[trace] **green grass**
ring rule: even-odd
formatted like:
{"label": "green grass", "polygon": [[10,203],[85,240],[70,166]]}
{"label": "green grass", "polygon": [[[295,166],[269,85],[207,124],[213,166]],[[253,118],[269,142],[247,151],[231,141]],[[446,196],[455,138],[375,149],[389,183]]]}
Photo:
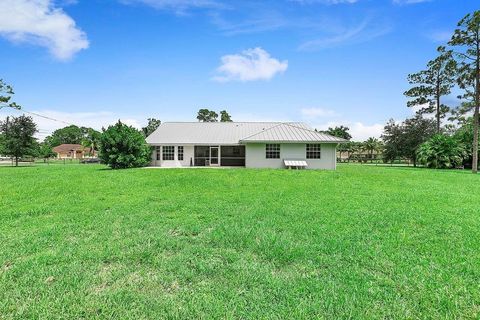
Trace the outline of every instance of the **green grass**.
{"label": "green grass", "polygon": [[318,318],[387,319],[396,318],[423,319],[480,318],[480,177],[464,171],[438,171],[423,169],[340,165],[337,172],[233,169],[223,170],[199,169],[141,169],[113,171],[97,165],[0,167],[0,319],[105,319],[218,318],[269,319]]}

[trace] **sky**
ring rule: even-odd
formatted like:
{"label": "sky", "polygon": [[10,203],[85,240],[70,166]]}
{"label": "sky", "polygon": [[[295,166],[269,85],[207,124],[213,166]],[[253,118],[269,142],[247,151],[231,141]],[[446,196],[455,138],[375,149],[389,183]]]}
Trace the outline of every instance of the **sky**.
{"label": "sky", "polygon": [[[197,109],[227,110],[235,121],[302,121],[322,130],[335,125],[348,125],[355,140],[363,140],[371,136],[380,137],[385,122],[392,118],[400,121],[414,114],[407,106],[403,92],[408,88],[407,75],[420,70],[435,56],[437,47],[447,42],[460,19],[466,14],[480,8],[477,0],[183,0],[0,0],[0,77],[15,88],[15,99],[24,109],[59,121],[33,116],[38,125],[40,139],[68,123],[99,129],[120,120],[137,127],[145,125],[148,117],[164,121],[196,121]],[[5,109],[0,112],[0,118],[22,113]]]}

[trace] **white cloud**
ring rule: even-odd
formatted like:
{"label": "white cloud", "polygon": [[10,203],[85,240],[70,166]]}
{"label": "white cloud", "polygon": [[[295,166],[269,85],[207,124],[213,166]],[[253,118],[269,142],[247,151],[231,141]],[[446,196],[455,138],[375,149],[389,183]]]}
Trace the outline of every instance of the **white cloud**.
{"label": "white cloud", "polygon": [[433,41],[436,42],[446,42],[450,40],[453,34],[453,32],[451,31],[434,31],[426,35],[426,37],[427,37]]}
{"label": "white cloud", "polygon": [[303,117],[308,119],[326,117],[334,117],[339,115],[333,110],[326,109],[320,108],[301,108],[301,113]]}
{"label": "white cloud", "polygon": [[24,42],[42,46],[48,48],[52,55],[61,60],[65,60],[70,58],[80,50],[88,48],[89,44],[85,33],[77,27],[75,21],[61,9],[55,7],[52,0],[0,0],[0,35],[13,42],[23,43]]}
{"label": "white cloud", "polygon": [[221,66],[217,68],[217,75],[212,79],[219,82],[238,81],[247,82],[245,81],[269,80],[278,74],[286,71],[288,67],[288,60],[280,61],[274,58],[272,58],[268,52],[261,48],[257,47],[252,49],[245,50],[238,54],[226,55],[221,58]]}
{"label": "white cloud", "polygon": [[[50,120],[39,116],[27,113],[25,115],[32,117],[39,130],[37,136],[41,141],[55,130],[73,124],[80,126],[90,127],[99,130],[103,127],[107,128],[110,125],[114,124],[119,120],[126,124],[134,127],[140,129],[146,120],[139,120],[138,117],[132,117],[128,115],[118,114],[106,111],[92,112],[68,112],[49,110],[39,110],[31,112],[49,118],[59,120],[59,121]],[[4,119],[7,115],[14,116],[18,116],[22,114],[22,111],[1,110],[0,115],[0,119]]]}
{"label": "white cloud", "polygon": [[173,11],[178,14],[185,14],[189,9],[198,8],[220,8],[224,7],[220,2],[213,0],[120,0],[121,3],[126,4],[141,4],[149,6],[159,10],[169,10]]}
{"label": "white cloud", "polygon": [[333,122],[329,122],[321,124],[314,124],[313,127],[319,130],[326,130],[330,127],[333,127],[342,125],[346,126],[350,128],[349,132],[352,136],[352,140],[357,141],[364,141],[371,137],[380,138],[384,128],[384,124],[365,124],[361,122],[341,121],[337,121]]}
{"label": "white cloud", "polygon": [[312,40],[305,42],[299,46],[299,50],[304,51],[309,51],[322,49],[335,47],[343,45],[366,42],[383,35],[384,35],[392,29],[387,25],[372,25],[367,18],[357,26],[346,28],[341,32],[328,36]]}

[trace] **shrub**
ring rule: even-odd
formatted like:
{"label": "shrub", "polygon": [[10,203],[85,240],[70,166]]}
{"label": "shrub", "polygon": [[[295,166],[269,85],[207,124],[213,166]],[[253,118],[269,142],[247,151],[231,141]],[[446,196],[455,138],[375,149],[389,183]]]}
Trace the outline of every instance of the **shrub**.
{"label": "shrub", "polygon": [[147,144],[143,135],[140,131],[130,126],[127,126],[119,121],[114,125],[109,127],[103,131],[100,137],[100,152],[99,156],[102,161],[113,169],[120,169],[146,166],[150,161],[151,153],[151,149]]}
{"label": "shrub", "polygon": [[462,164],[463,160],[467,155],[466,149],[464,145],[453,137],[445,135],[437,134],[421,145],[418,150],[418,160],[427,167],[440,169],[453,168]]}

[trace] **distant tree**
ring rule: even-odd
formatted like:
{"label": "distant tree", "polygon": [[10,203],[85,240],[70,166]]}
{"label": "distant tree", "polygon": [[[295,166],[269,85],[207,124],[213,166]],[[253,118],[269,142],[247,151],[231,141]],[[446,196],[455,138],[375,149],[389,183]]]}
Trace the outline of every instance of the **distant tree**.
{"label": "distant tree", "polygon": [[408,75],[408,82],[414,86],[403,94],[414,99],[407,102],[407,107],[413,107],[424,106],[416,112],[420,114],[435,114],[437,133],[440,133],[441,121],[449,111],[451,109],[446,105],[441,103],[441,97],[451,94],[451,90],[455,83],[456,63],[452,58],[452,52],[445,49],[445,47],[439,47],[437,50],[439,54],[438,57],[428,62],[426,69],[416,73]]}
{"label": "distant tree", "polygon": [[99,156],[102,161],[113,169],[121,169],[146,166],[150,162],[151,152],[151,148],[147,145],[143,133],[131,126],[127,126],[119,121],[114,125],[109,127],[102,132],[100,139],[100,152]]}
{"label": "distant tree", "polygon": [[16,109],[20,109],[20,106],[11,100],[14,93],[12,86],[9,85],[4,82],[3,79],[0,79],[0,109],[7,107],[8,107]]}
{"label": "distant tree", "polygon": [[198,111],[197,118],[200,122],[217,122],[218,120],[218,114],[214,111],[212,111],[208,109],[201,109]]}
{"label": "distant tree", "polygon": [[350,140],[352,137],[348,131],[350,130],[349,128],[342,125],[341,126],[337,126],[333,128],[329,127],[326,131],[320,131],[322,132],[330,135],[348,140]]}
{"label": "distant tree", "polygon": [[[462,122],[461,126],[455,131],[453,135],[455,139],[465,146],[465,150],[467,155],[464,159],[464,163],[467,167],[472,165],[473,153],[473,117],[468,117],[470,118],[466,118]],[[479,144],[480,147],[480,141]]]}
{"label": "distant tree", "polygon": [[86,138],[89,128],[83,127],[79,127],[75,125],[71,125],[69,126],[55,130],[52,135],[45,138],[45,142],[46,142],[52,147],[54,147],[63,144],[81,144],[84,139]]}
{"label": "distant tree", "polygon": [[82,141],[82,145],[85,147],[90,149],[90,155],[94,155],[95,151],[98,151],[100,142],[100,138],[101,134],[100,132],[91,128],[87,128],[87,133]]}
{"label": "distant tree", "polygon": [[37,147],[37,152],[36,156],[37,156],[40,158],[44,159],[44,161],[49,158],[55,157],[55,152],[53,152],[52,148],[48,143],[42,142],[43,143],[39,143]]}
{"label": "distant tree", "polygon": [[147,137],[152,133],[160,126],[161,122],[160,120],[153,118],[148,118],[148,122],[147,126],[142,128],[142,131],[145,137]]}
{"label": "distant tree", "polygon": [[374,152],[378,152],[381,148],[381,142],[377,139],[373,137],[369,137],[366,141],[363,142],[363,148],[367,151],[369,152],[369,156],[371,161],[373,161],[373,156]]}
{"label": "distant tree", "polygon": [[399,124],[392,120],[389,121],[384,128],[382,139],[384,143],[383,155],[384,161],[392,161],[401,158],[412,160],[415,167],[417,163],[417,150],[420,145],[432,137],[436,132],[436,121],[431,119],[426,119],[418,114],[415,117],[406,119],[403,123]]}
{"label": "distant tree", "polygon": [[465,148],[466,147],[453,137],[447,135],[437,134],[421,145],[418,149],[418,158],[419,162],[431,168],[442,169],[454,168],[461,165],[465,156],[467,155]]}
{"label": "distant tree", "polygon": [[457,59],[458,69],[457,82],[459,86],[464,92],[460,97],[467,101],[460,112],[464,113],[473,111],[473,131],[472,154],[472,171],[475,175],[478,171],[479,122],[480,100],[480,11],[476,11],[467,15],[459,21],[458,26],[448,44],[454,48],[454,55]]}
{"label": "distant tree", "polygon": [[18,117],[7,117],[6,121],[0,122],[0,127],[3,137],[3,146],[5,154],[14,158],[15,160],[15,165],[18,166],[18,162],[21,157],[28,156],[34,156],[36,152],[36,147],[37,143],[34,135],[37,131],[37,127],[32,118],[23,115]]}
{"label": "distant tree", "polygon": [[232,122],[231,117],[227,111],[226,110],[222,110],[221,112],[220,110],[220,118],[221,116],[220,122]]}

